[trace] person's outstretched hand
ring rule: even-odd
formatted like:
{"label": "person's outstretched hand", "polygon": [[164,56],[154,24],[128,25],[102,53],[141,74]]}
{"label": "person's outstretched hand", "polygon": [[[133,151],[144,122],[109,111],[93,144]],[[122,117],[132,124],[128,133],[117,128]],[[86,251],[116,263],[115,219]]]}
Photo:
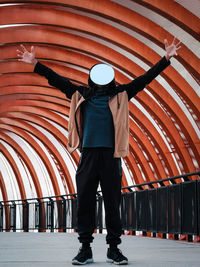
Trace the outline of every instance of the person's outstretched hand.
{"label": "person's outstretched hand", "polygon": [[31,52],[28,52],[26,48],[22,45],[21,46],[23,51],[21,51],[17,49],[18,55],[18,57],[21,57],[17,60],[20,61],[30,64],[36,65],[37,61],[35,57],[35,51],[33,45],[31,48]]}
{"label": "person's outstretched hand", "polygon": [[165,56],[167,59],[168,61],[171,57],[179,55],[177,54],[177,50],[179,50],[181,48],[180,43],[182,42],[178,42],[176,45],[176,37],[174,37],[174,39],[172,43],[170,44],[172,45],[168,45],[168,42],[166,38],[164,41],[166,53]]}

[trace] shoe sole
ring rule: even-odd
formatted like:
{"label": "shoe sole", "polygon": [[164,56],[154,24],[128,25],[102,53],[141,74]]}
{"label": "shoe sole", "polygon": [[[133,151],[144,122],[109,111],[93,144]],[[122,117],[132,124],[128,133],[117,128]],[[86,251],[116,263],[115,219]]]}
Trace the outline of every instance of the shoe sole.
{"label": "shoe sole", "polygon": [[87,264],[92,263],[94,262],[92,258],[91,258],[89,259],[88,259],[84,262],[80,262],[75,260],[73,261],[72,262],[73,265],[83,265]]}
{"label": "shoe sole", "polygon": [[127,265],[128,263],[128,262],[124,260],[124,261],[119,262],[113,261],[115,260],[109,259],[107,258],[106,262],[110,263],[114,263],[116,265]]}

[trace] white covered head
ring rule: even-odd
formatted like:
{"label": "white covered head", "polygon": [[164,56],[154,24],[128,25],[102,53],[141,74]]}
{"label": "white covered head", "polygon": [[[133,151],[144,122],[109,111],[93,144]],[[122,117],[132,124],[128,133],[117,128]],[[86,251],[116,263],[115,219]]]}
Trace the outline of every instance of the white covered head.
{"label": "white covered head", "polygon": [[114,69],[109,65],[104,63],[100,63],[95,65],[90,69],[89,78],[89,79],[92,83],[92,85],[102,86],[106,86],[110,84],[110,83],[114,81],[115,76]]}

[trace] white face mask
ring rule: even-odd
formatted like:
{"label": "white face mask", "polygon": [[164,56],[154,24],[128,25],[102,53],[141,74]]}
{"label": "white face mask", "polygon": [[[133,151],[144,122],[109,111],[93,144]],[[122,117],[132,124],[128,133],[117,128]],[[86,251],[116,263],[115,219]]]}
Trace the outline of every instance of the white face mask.
{"label": "white face mask", "polygon": [[113,81],[115,76],[114,69],[110,66],[104,63],[100,63],[93,66],[90,71],[90,78],[93,83],[97,85],[102,86],[106,85]]}

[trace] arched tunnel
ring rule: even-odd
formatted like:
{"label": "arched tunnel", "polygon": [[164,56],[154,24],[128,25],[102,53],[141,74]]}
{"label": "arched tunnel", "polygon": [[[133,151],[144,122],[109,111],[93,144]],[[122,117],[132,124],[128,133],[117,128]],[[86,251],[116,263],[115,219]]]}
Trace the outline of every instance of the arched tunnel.
{"label": "arched tunnel", "polygon": [[181,48],[178,52],[178,56],[171,59],[171,65],[167,68],[141,92],[129,102],[129,112],[130,134],[129,138],[130,154],[122,160],[123,173],[122,187],[198,171],[200,170],[200,103],[199,99],[200,93],[200,36],[200,11],[198,1],[193,1],[191,5],[185,0],[168,1],[136,0],[75,0],[6,1],[0,0],[0,162],[0,200],[21,199],[52,196],[76,192],[75,174],[81,152],[77,150],[71,154],[67,151],[70,100],[61,92],[48,84],[47,80],[33,72],[33,66],[18,61],[17,51],[22,43],[30,52],[31,46],[35,47],[36,57],[40,62],[79,85],[87,85],[89,68],[99,62],[105,62],[114,67],[117,85],[127,83],[144,73],[165,55],[164,44],[164,38],[172,42],[174,35],[181,43]]}

